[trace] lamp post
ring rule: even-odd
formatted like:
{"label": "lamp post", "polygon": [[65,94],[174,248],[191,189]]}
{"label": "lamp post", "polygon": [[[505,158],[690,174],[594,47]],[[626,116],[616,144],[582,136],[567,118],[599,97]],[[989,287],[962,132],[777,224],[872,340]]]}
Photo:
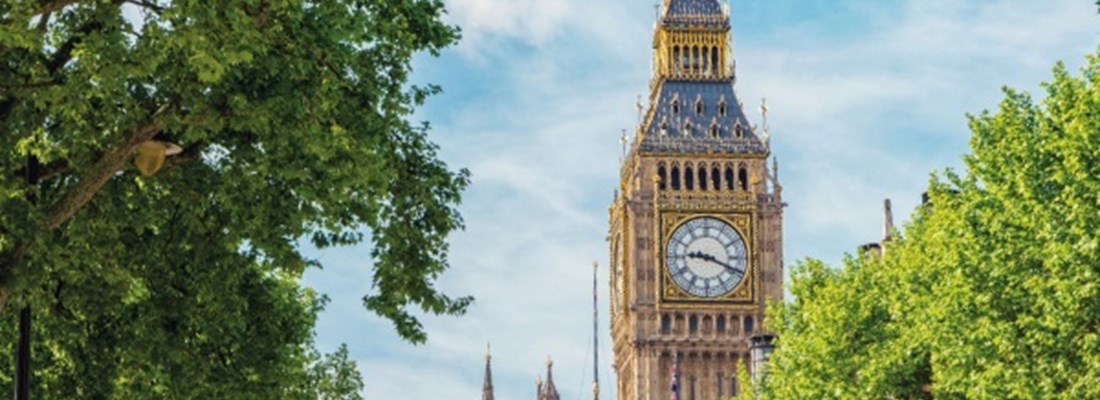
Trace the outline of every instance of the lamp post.
{"label": "lamp post", "polygon": [[[31,371],[31,350],[30,345],[32,316],[29,302],[19,310],[17,354],[14,387],[14,400],[29,400],[29,391]],[[28,187],[25,197],[30,204],[35,204],[37,200],[33,189],[38,184],[39,176],[39,161],[34,157],[28,154],[25,171],[25,180]]]}
{"label": "lamp post", "polygon": [[[26,304],[19,311],[17,355],[14,388],[14,400],[29,400],[31,371],[31,337],[32,317],[30,305]],[[176,155],[182,152],[182,148],[174,143],[156,140],[149,140],[138,145],[136,149],[138,154],[134,159],[135,166],[146,176],[152,176],[162,167],[166,157]],[[38,160],[28,154],[25,177],[28,188],[26,198],[32,204],[36,204],[35,191],[30,189],[36,187],[40,177]]]}
{"label": "lamp post", "polygon": [[19,311],[19,329],[16,370],[15,377],[15,391],[14,395],[16,400],[29,400],[30,370],[30,343],[31,311],[30,306],[26,305]]}

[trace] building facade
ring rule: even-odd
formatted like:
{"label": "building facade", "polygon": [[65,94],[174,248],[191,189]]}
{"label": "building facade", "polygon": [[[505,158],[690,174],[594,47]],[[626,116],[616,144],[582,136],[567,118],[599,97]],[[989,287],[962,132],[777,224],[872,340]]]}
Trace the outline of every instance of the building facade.
{"label": "building facade", "polygon": [[[760,333],[767,300],[782,300],[782,198],[776,163],[771,157],[766,128],[751,124],[733,87],[736,81],[730,34],[729,10],[717,0],[663,0],[653,38],[653,75],[649,90],[649,101],[621,165],[620,184],[609,210],[611,328],[618,399],[636,400],[668,399],[675,389],[682,400],[715,400],[736,395],[738,369],[750,367],[748,338]],[[760,105],[766,123],[766,107]]]}

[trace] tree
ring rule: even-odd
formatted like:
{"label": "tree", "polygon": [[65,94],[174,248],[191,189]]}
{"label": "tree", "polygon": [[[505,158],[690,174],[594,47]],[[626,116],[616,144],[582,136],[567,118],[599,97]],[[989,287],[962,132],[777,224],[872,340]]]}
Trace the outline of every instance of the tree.
{"label": "tree", "polygon": [[1100,123],[1100,54],[1090,56],[1081,76],[1071,76],[1060,63],[1055,69],[1052,82],[1043,85],[1047,96],[1037,103],[1028,94],[1008,89],[998,111],[971,116],[972,153],[964,158],[966,174],[948,170],[930,179],[930,202],[919,209],[902,234],[889,243],[885,257],[847,258],[839,271],[812,260],[801,262],[792,273],[793,302],[775,308],[768,321],[780,337],[768,381],[755,393],[764,399],[929,398],[1004,399],[1042,398],[1059,399],[1100,398],[1100,295]]}
{"label": "tree", "polygon": [[[0,3],[0,286],[3,329],[13,329],[14,311],[30,304],[36,312],[36,368],[56,375],[36,376],[36,384],[59,393],[129,397],[164,382],[179,384],[207,378],[211,388],[248,390],[277,374],[297,374],[310,363],[311,323],[322,300],[296,284],[304,268],[320,266],[300,253],[297,241],[307,238],[318,248],[372,242],[373,286],[364,299],[365,307],[393,321],[400,336],[421,343],[426,335],[409,307],[436,314],[462,314],[472,299],[448,297],[432,283],[448,267],[446,235],[463,226],[456,208],[469,177],[465,170],[453,171],[440,161],[423,125],[408,122],[413,109],[440,88],[409,86],[410,58],[420,51],[436,54],[457,39],[457,30],[439,21],[444,9],[438,0],[225,0],[216,5],[196,0],[14,0]],[[183,152],[168,155],[169,144],[177,144]],[[183,365],[199,356],[207,365]],[[129,165],[139,153],[141,171]]]}

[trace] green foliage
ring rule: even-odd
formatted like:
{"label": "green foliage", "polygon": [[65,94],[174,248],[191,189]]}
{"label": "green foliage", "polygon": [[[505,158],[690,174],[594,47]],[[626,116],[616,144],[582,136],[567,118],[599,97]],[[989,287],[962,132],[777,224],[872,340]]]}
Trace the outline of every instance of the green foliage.
{"label": "green foliage", "polygon": [[737,387],[741,389],[739,393],[728,400],[754,400],[757,395],[752,384],[750,375],[748,369],[748,362],[744,362],[743,368],[737,368]]}
{"label": "green foliage", "polygon": [[1100,100],[1100,55],[1093,55],[1081,76],[1071,76],[1059,63],[1042,101],[1036,103],[1029,95],[1008,89],[998,111],[971,117],[972,153],[964,158],[968,173],[961,176],[949,170],[930,180],[930,204],[921,207],[901,235],[888,243],[886,257],[848,258],[838,271],[811,260],[799,263],[792,273],[791,291],[796,301],[774,308],[769,319],[779,338],[768,383],[759,389],[761,399],[943,398],[948,399],[1100,399],[1100,261]]}
{"label": "green foliage", "polygon": [[[36,383],[45,398],[164,398],[288,398],[294,386],[312,379],[308,368],[346,372],[354,367],[345,359],[323,360],[311,352],[311,329],[322,300],[296,283],[304,270],[320,264],[301,255],[297,244],[304,237],[320,248],[371,241],[373,284],[364,298],[365,307],[393,321],[401,337],[420,343],[426,336],[413,313],[462,314],[472,299],[450,297],[437,291],[432,282],[448,267],[446,235],[463,226],[456,207],[469,180],[466,170],[451,171],[438,157],[424,126],[407,121],[414,109],[439,88],[408,86],[411,56],[419,52],[437,53],[457,39],[457,30],[440,22],[443,6],[439,0],[231,0],[216,2],[186,0],[11,0],[0,3],[0,263],[0,330],[13,339],[15,311],[28,304],[36,311]],[[168,158],[156,176],[142,177],[130,163],[137,146],[150,140],[177,143],[184,151]],[[335,375],[332,393],[347,393],[359,384],[356,377]]]}

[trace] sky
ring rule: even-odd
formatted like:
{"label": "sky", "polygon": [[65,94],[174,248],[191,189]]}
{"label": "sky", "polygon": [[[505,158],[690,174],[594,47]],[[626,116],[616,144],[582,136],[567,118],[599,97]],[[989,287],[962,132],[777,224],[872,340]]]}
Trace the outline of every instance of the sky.
{"label": "sky", "polygon": [[[638,120],[635,104],[649,85],[654,0],[447,0],[447,22],[461,26],[464,40],[438,57],[417,57],[413,84],[439,84],[445,90],[418,110],[413,120],[429,122],[441,156],[452,168],[468,168],[474,177],[460,207],[467,229],[450,237],[450,269],[437,280],[438,287],[451,296],[472,295],[477,299],[464,317],[422,316],[429,340],[418,347],[400,340],[391,323],[367,312],[360,298],[372,290],[369,246],[307,251],[325,266],[308,272],[304,282],[332,298],[317,325],[317,345],[326,352],[346,343],[364,378],[367,399],[479,399],[487,343],[491,341],[496,399],[533,399],[535,377],[545,373],[547,355],[554,357],[554,379],[563,399],[591,399],[592,363],[592,262],[599,262],[599,365],[602,399],[614,399],[607,303],[607,210],[618,182],[621,131],[633,132]],[[968,151],[967,115],[996,109],[1005,86],[1042,96],[1041,82],[1049,80],[1054,63],[1061,60],[1075,73],[1100,42],[1100,20],[1093,0],[838,0],[732,0],[730,5],[737,73],[736,90],[750,118],[759,125],[759,101],[768,99],[772,153],[778,158],[785,202],[784,253],[787,266],[811,256],[835,264],[858,246],[882,237],[882,199],[892,198],[896,222],[902,225],[918,202],[932,172],[949,168],[962,169],[961,156]]]}

